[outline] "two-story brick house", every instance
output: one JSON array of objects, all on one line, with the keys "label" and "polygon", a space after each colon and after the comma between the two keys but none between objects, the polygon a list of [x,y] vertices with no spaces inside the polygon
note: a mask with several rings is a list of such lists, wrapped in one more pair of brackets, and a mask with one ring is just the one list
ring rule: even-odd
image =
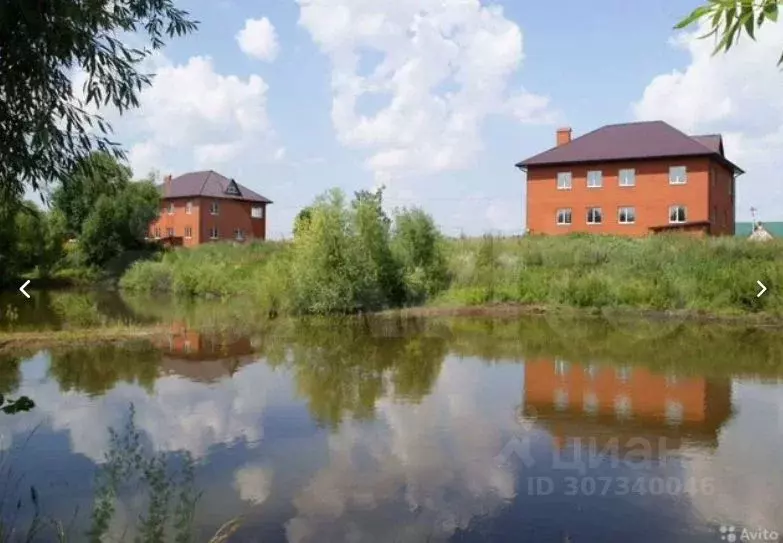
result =
[{"label": "two-story brick house", "polygon": [[553,235],[574,232],[588,232],[620,235],[641,236],[654,232],[677,230],[713,235],[733,235],[735,230],[735,179],[744,172],[725,157],[721,135],[689,136],[660,120],[605,126],[572,140],[570,128],[558,129],[555,147],[515,164],[527,174],[526,218],[528,232]]},{"label": "two-story brick house", "polygon": [[161,207],[159,215],[150,225],[149,236],[173,245],[195,246],[206,242],[223,240],[244,241],[250,239],[266,239],[266,207],[272,201],[228,178],[211,170],[187,173],[174,178],[168,174],[161,186]]}]

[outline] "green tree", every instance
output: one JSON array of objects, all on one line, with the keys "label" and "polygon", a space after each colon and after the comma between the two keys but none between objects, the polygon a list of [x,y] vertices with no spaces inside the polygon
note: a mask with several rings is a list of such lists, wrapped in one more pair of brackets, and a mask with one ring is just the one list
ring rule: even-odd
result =
[{"label": "green tree", "polygon": [[[783,0],[710,0],[705,4],[698,7],[676,25],[675,29],[683,29],[704,21],[710,30],[701,38],[715,37],[716,44],[713,54],[721,52],[728,52],[741,38],[743,34],[754,40],[756,32],[766,21],[777,22],[779,8]],[[778,66],[783,66],[783,52],[778,60]]]},{"label": "green tree", "polygon": [[420,303],[448,286],[448,268],[443,246],[442,236],[432,218],[420,208],[398,210],[395,216],[392,248],[396,257],[402,266],[410,302]]},{"label": "green tree", "polygon": [[[61,0],[55,1],[3,0],[0,4],[0,125],[0,187],[5,197],[22,195],[27,184],[37,191],[48,183],[65,178],[94,150],[106,151],[117,157],[125,156],[119,145],[110,139],[111,127],[101,116],[90,112],[91,108],[110,106],[122,113],[139,106],[139,92],[151,82],[151,76],[140,71],[142,62],[164,45],[164,40],[193,32],[198,27],[186,11],[175,7],[175,0]],[[84,99],[75,99],[74,76],[85,75]],[[141,48],[129,47],[126,34],[145,42]]]},{"label": "green tree", "polygon": [[102,266],[125,251],[140,249],[144,246],[146,234],[150,223],[158,213],[160,195],[154,184],[149,181],[130,182],[115,196],[101,195],[84,223],[79,241],[80,250],[89,265]]},{"label": "green tree", "polygon": [[96,152],[81,160],[56,186],[51,195],[51,201],[52,207],[62,213],[65,219],[65,223],[68,235],[78,237],[85,222],[90,214],[94,209],[98,200],[103,196],[114,198],[127,186],[131,179],[132,171],[110,154],[100,152]]}]

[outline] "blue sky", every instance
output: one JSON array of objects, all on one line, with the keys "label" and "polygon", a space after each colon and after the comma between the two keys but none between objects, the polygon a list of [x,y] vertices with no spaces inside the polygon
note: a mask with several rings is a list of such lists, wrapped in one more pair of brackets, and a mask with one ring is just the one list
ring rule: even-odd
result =
[{"label": "blue sky", "polygon": [[728,154],[749,172],[738,184],[738,217],[747,218],[752,204],[766,220],[783,217],[783,185],[778,175],[783,148],[783,100],[777,95],[783,80],[774,65],[783,43],[782,24],[759,34],[759,43],[743,43],[727,57],[711,58],[711,44],[686,33],[675,36],[672,25],[699,3],[690,1],[627,2],[622,0],[549,2],[466,0],[281,0],[259,2],[188,0],[179,3],[202,23],[197,34],[173,42],[150,64],[158,75],[152,88],[144,92],[141,110],[120,119],[108,113],[139,177],[154,168],[160,175],[213,168],[275,201],[269,213],[271,236],[287,236],[295,212],[331,186],[350,191],[385,184],[388,206],[417,204],[431,212],[446,233],[519,232],[524,229],[524,177],[512,164],[553,145],[556,126],[569,125],[577,136],[607,123],[663,118],[688,133],[724,132]]}]

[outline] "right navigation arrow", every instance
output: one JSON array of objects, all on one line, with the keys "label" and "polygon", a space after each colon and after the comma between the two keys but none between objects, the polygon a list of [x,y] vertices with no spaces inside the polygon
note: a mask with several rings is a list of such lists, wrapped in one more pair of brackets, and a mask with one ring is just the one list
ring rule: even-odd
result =
[{"label": "right navigation arrow", "polygon": [[759,280],[757,280],[757,283],[761,289],[757,294],[757,298],[761,297],[767,290],[767,287]]}]

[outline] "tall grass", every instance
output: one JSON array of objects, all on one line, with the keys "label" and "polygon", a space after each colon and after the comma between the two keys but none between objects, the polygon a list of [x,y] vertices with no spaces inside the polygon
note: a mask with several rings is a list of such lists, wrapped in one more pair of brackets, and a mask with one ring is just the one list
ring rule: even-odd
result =
[{"label": "tall grass", "polygon": [[[389,219],[382,210],[380,193],[358,193],[350,204],[340,192],[333,191],[320,197],[298,220],[294,240],[288,243],[215,244],[169,252],[158,262],[137,262],[120,281],[124,289],[151,292],[171,292],[180,297],[207,296],[247,298],[271,314],[336,314],[422,304],[460,306],[499,303],[515,303],[586,308],[629,308],[665,311],[687,311],[728,314],[760,313],[783,316],[783,297],[777,294],[783,286],[783,241],[757,243],[735,238],[696,238],[674,235],[663,235],[638,238],[579,235],[560,237],[484,238],[444,239],[428,215],[420,210],[402,210]],[[756,280],[763,281],[771,292],[758,299]]]},{"label": "tall grass", "polygon": [[[736,238],[696,238],[673,235],[638,239],[580,235],[563,237],[495,238],[456,240],[449,244],[450,288],[435,302],[450,305],[470,305],[495,302],[512,302],[594,308],[623,307],[657,310],[683,310],[736,314],[762,312],[783,315],[783,297],[774,295],[783,285],[783,242],[756,243]],[[757,280],[762,280],[772,294],[757,298]]]}]

